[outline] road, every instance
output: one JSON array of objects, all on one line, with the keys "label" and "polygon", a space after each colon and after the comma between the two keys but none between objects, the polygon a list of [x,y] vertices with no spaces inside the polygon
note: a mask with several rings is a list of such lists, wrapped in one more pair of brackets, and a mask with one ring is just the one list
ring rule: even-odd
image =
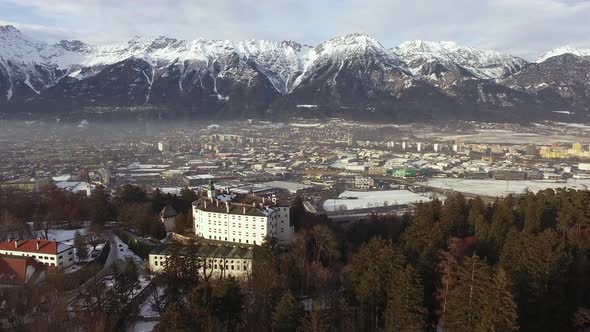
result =
[{"label": "road", "polygon": [[[126,258],[124,252],[130,253],[128,250],[124,251],[118,246],[118,243],[115,239],[116,236],[109,229],[108,233],[108,237],[110,244],[110,251],[106,261],[103,267],[97,274],[75,290],[64,293],[64,298],[69,304],[86,288],[93,283],[112,273],[113,267],[115,264],[121,271],[124,267]],[[140,276],[144,276],[147,272],[145,266],[140,262],[136,261],[138,264],[139,271]],[[133,254],[138,261],[142,259]],[[127,246],[123,244],[125,247],[127,250]],[[122,244],[121,240],[118,242]],[[130,232],[129,234],[133,236]]]},{"label": "road", "polygon": [[97,272],[95,276],[87,281],[82,285],[76,289],[63,293],[63,297],[66,301],[66,303],[69,303],[77,296],[87,287],[97,280],[102,278],[111,272],[113,264],[117,263],[119,259],[118,253],[119,251],[116,245],[116,242],[113,234],[109,230],[108,237],[110,245],[110,249],[109,254],[103,267],[100,271]]}]

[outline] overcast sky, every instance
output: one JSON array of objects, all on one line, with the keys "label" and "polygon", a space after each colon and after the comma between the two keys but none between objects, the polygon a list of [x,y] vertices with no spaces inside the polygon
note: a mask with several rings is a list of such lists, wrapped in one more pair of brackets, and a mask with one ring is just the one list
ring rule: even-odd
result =
[{"label": "overcast sky", "polygon": [[193,39],[197,38],[241,40],[245,39],[292,40],[304,43],[315,44],[335,36],[353,32],[363,32],[376,37],[385,47],[393,47],[406,40],[451,40],[466,46],[490,48],[532,59],[553,48],[566,45],[577,47],[590,47],[590,0],[310,0],[73,0],[0,0],[0,25],[13,24],[24,32],[42,40],[77,39],[92,43],[103,43],[127,40],[134,36],[151,36],[164,35],[177,38]]}]

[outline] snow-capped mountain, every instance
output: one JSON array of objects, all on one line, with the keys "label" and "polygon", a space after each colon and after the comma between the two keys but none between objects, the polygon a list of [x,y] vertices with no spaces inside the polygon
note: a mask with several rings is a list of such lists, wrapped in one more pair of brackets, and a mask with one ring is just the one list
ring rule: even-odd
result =
[{"label": "snow-capped mountain", "polygon": [[[303,73],[296,79],[294,88],[286,99],[292,104],[323,105],[326,113],[332,116],[339,116],[357,110],[353,116],[376,118],[389,114],[397,119],[403,119],[409,114],[415,117],[428,117],[439,108],[454,104],[451,100],[434,87],[413,76],[408,69],[406,64],[395,54],[388,50],[375,39],[365,34],[357,33],[331,39],[318,45],[307,53],[304,58]],[[414,106],[422,104],[424,110]]]},{"label": "snow-capped mountain", "polygon": [[[222,40],[181,40],[162,36],[150,38],[134,38],[128,42],[109,45],[90,45],[80,41],[43,42],[25,35],[12,26],[2,26],[0,30],[0,104],[3,110],[36,112],[43,111],[70,112],[93,106],[135,106],[150,105],[201,116],[277,116],[310,110],[297,105],[315,105],[316,115],[353,116],[390,119],[437,118],[476,118],[496,114],[520,116],[530,110],[550,114],[538,92],[527,85],[532,82],[537,86],[544,83],[557,87],[572,79],[585,87],[583,72],[569,78],[547,67],[540,68],[520,58],[492,51],[460,46],[452,42],[408,41],[392,49],[387,49],[375,39],[365,34],[351,34],[331,39],[313,47],[290,41],[281,42],[254,40],[237,42]],[[559,106],[586,109],[590,103],[584,94],[576,93],[575,104],[572,98],[560,100]],[[585,50],[568,50],[548,52],[545,63],[571,55],[582,60]],[[560,64],[574,71],[584,68],[585,62],[565,60]]]},{"label": "snow-capped mountain", "polygon": [[[352,34],[335,38],[322,43],[309,51],[303,58],[303,70],[300,76],[295,80],[294,93],[307,90],[313,91],[317,98],[325,99],[331,96],[342,95],[343,98],[355,98],[355,91],[345,92],[341,90],[359,84],[374,89],[386,91],[390,95],[394,95],[400,92],[403,86],[411,86],[416,79],[407,71],[404,63],[397,56],[386,49],[375,39],[365,34]],[[357,90],[356,93],[370,92]]]},{"label": "snow-capped mountain", "polygon": [[366,72],[371,65],[378,63],[390,67],[400,67],[405,68],[405,64],[394,54],[385,49],[377,40],[365,34],[358,33],[335,38],[322,43],[310,50],[303,58],[303,73],[296,79],[295,87],[305,81],[316,79],[313,76],[326,67],[336,66],[337,68],[333,81],[335,82],[340,71],[352,63],[358,63]]},{"label": "snow-capped mountain", "polygon": [[565,47],[560,47],[552,50],[546,53],[537,59],[536,62],[539,63],[543,62],[550,58],[566,54],[571,54],[582,57],[590,57],[590,49],[575,48],[570,46],[563,46]]},{"label": "snow-capped mountain", "polygon": [[478,49],[470,47],[462,47],[453,42],[447,41],[438,42],[417,40],[405,42],[393,49],[393,52],[399,55],[408,65],[413,73],[430,78],[437,78],[429,76],[437,73],[430,73],[425,67],[435,64],[439,64],[445,66],[459,66],[463,69],[467,70],[471,76],[481,79],[496,79],[505,77],[520,70],[527,62],[523,59],[509,55],[499,53],[495,51]]},{"label": "snow-capped mountain", "polygon": [[560,111],[577,112],[581,114],[587,114],[590,110],[590,57],[579,56],[569,52],[558,55],[554,55],[539,63],[532,64],[520,72],[513,75],[502,80],[502,84],[516,90],[536,97],[543,105],[552,107],[554,111]]}]

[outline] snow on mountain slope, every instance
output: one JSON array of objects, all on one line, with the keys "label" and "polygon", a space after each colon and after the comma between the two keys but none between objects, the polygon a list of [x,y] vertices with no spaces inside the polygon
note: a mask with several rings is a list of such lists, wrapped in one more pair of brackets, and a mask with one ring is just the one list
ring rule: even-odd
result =
[{"label": "snow on mountain slope", "polygon": [[[588,60],[579,56],[590,55],[590,50],[563,48],[553,50],[540,58],[545,63],[531,64],[520,58],[492,51],[460,46],[452,42],[410,41],[388,50],[375,39],[365,34],[355,33],[328,40],[314,47],[290,41],[281,42],[253,40],[235,42],[224,40],[181,40],[162,36],[150,38],[134,38],[127,42],[108,45],[90,45],[77,40],[48,43],[26,36],[12,26],[0,26],[0,103],[16,109],[69,109],[90,106],[112,106],[163,105],[207,114],[217,110],[216,116],[253,116],[273,114],[303,104],[323,105],[333,115],[363,109],[368,113],[411,118],[415,112],[427,111],[424,117],[454,115],[477,111],[483,104],[485,111],[509,108],[518,110],[543,109],[544,105],[539,92],[528,89],[527,85],[544,86],[552,82],[574,82],[569,90],[582,93],[557,93],[560,99],[552,105],[587,109],[588,93],[585,74]],[[563,67],[571,68],[564,74]]]},{"label": "snow on mountain slope", "polygon": [[563,46],[565,47],[560,47],[552,50],[539,57],[536,62],[539,63],[543,62],[552,57],[553,57],[565,54],[572,54],[578,56],[584,56],[582,57],[590,56],[590,49],[572,48],[574,47],[568,46]]},{"label": "snow on mountain slope", "polygon": [[476,77],[482,79],[496,79],[504,77],[519,70],[526,64],[525,60],[520,58],[490,50],[485,50],[469,47],[462,47],[453,42],[447,41],[438,42],[417,40],[405,42],[392,50],[396,54],[405,61],[407,62],[413,73],[419,73],[423,65],[430,63],[440,63],[444,65],[455,64],[460,66],[468,70]]},{"label": "snow on mountain slope", "polygon": [[[213,67],[217,63],[224,63],[233,54],[237,54],[240,60],[264,74],[280,94],[287,94],[303,81],[309,78],[320,67],[329,62],[338,62],[343,66],[345,61],[365,61],[365,69],[371,60],[417,73],[423,65],[429,62],[455,63],[469,70],[478,78],[501,78],[508,72],[514,72],[526,62],[521,59],[491,51],[461,47],[452,42],[426,42],[420,41],[406,42],[392,50],[387,50],[375,39],[365,34],[351,34],[329,40],[314,47],[300,45],[294,42],[250,41],[234,42],[223,40],[180,40],[161,36],[153,38],[135,38],[126,43],[92,46],[79,41],[63,41],[53,44],[37,41],[26,36],[12,26],[0,27],[0,68],[4,67],[8,76],[27,83],[33,91],[41,91],[66,75],[79,79],[84,79],[95,75],[106,66],[133,58],[141,59],[156,67],[156,73],[173,64],[182,67],[182,78],[186,77],[188,71],[196,71],[203,75],[207,72],[216,72]],[[39,74],[36,65],[42,66],[44,72]],[[182,81],[177,84],[182,90]]]},{"label": "snow on mountain slope", "polygon": [[394,54],[386,49],[375,39],[365,34],[359,33],[355,33],[331,39],[316,46],[303,56],[303,72],[295,81],[294,88],[303,82],[312,78],[314,74],[323,67],[336,65],[340,66],[333,79],[335,83],[338,77],[338,74],[345,66],[351,63],[359,64],[365,72],[374,64],[396,67],[406,69],[405,63]]},{"label": "snow on mountain slope", "polygon": [[[185,72],[182,77],[186,77],[186,71],[195,70],[203,75],[207,72],[216,72],[213,67],[220,63],[226,63],[228,59],[236,53],[245,64],[250,64],[265,74],[279,93],[286,93],[291,89],[293,82],[302,69],[302,54],[309,50],[310,46],[302,46],[294,42],[249,41],[235,42],[220,40],[179,40],[162,36],[151,38],[134,38],[127,43],[96,46],[91,46],[79,41],[62,41],[54,45],[30,39],[11,26],[0,27],[0,64],[8,68],[7,61],[21,68],[30,67],[25,71],[32,71],[32,66],[41,65],[56,70],[62,70],[69,76],[79,79],[83,79],[96,75],[103,67],[133,58],[144,60],[160,70],[172,64],[179,64]],[[42,84],[36,86],[40,90],[57,82],[45,80]],[[179,90],[183,84],[179,81]],[[13,70],[7,70],[12,74]]]}]

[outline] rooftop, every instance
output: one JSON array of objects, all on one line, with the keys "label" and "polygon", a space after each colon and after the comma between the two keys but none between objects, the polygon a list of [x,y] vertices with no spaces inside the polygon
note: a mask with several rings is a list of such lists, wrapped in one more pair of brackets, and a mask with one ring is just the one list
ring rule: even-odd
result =
[{"label": "rooftop", "polygon": [[24,285],[28,280],[32,273],[31,268],[34,270],[39,264],[33,259],[28,257],[13,257],[0,255],[0,283],[7,284],[20,285]]},{"label": "rooftop", "polygon": [[247,204],[239,202],[234,202],[224,201],[217,199],[209,199],[203,197],[192,203],[198,209],[204,211],[217,213],[234,214],[257,216],[267,216],[269,211],[269,210],[273,210],[268,206],[261,206],[255,202],[251,204]]},{"label": "rooftop", "polygon": [[[205,242],[199,241],[198,255],[201,257],[212,258],[235,259],[251,259],[253,256],[253,247],[229,245],[220,243],[216,244],[211,242]],[[150,252],[150,255],[165,255],[169,253],[172,243],[166,242],[159,245]]]},{"label": "rooftop", "polygon": [[50,254],[54,255],[64,251],[73,247],[63,243],[55,241],[45,240],[17,240],[13,241],[8,241],[0,242],[0,250],[35,253]]}]

